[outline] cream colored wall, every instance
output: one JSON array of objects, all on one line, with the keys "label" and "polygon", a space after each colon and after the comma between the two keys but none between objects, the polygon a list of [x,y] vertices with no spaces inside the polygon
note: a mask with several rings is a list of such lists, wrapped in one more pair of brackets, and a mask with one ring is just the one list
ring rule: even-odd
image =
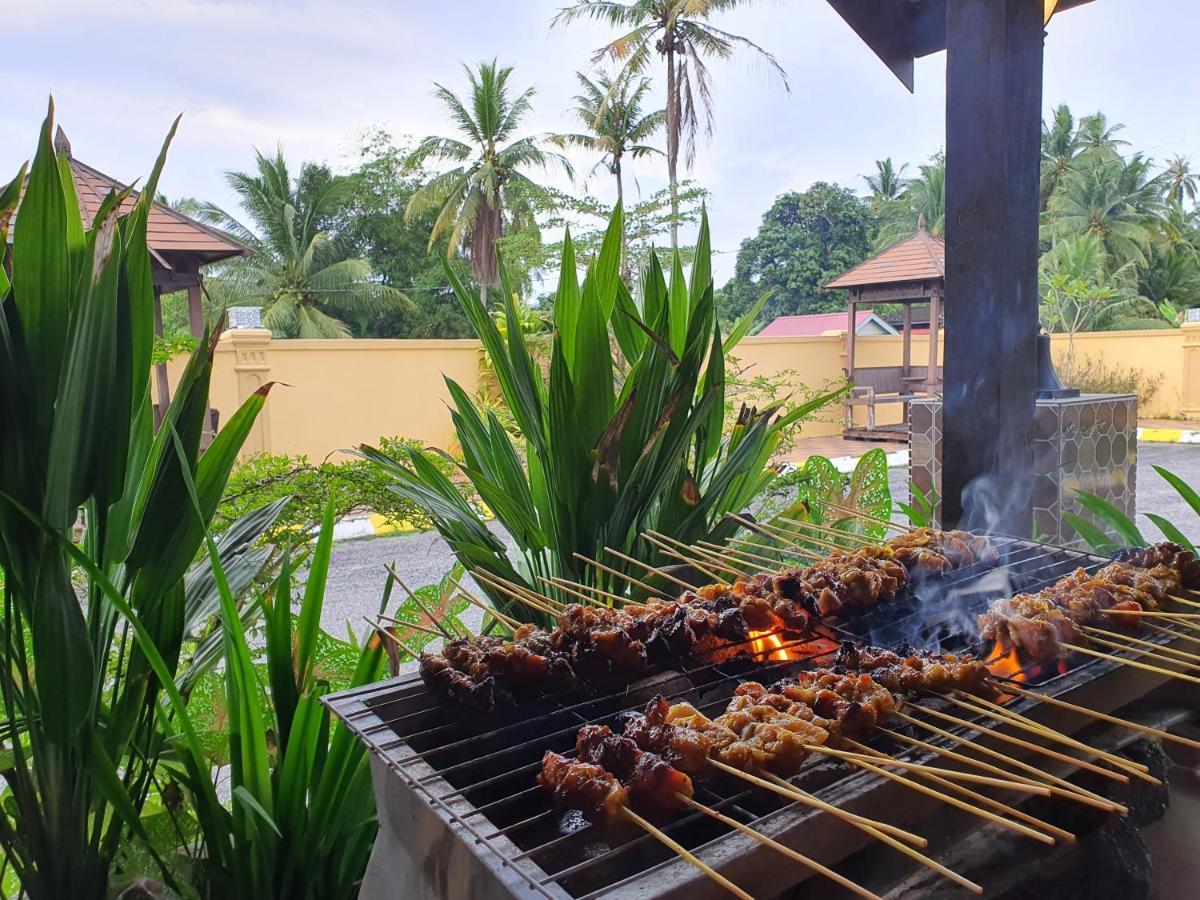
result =
[{"label": "cream colored wall", "polygon": [[[384,436],[403,436],[453,451],[455,445],[443,375],[456,380],[471,394],[478,390],[480,350],[477,340],[273,340],[262,330],[227,332],[218,344],[211,387],[211,399],[224,424],[246,396],[265,381],[278,382],[246,450],[306,455],[315,460]],[[1178,330],[1094,333],[1076,336],[1076,354],[1103,358],[1106,364],[1162,375],[1163,382],[1153,400],[1139,412],[1144,419],[1200,412],[1200,324]],[[843,331],[816,337],[747,337],[734,352],[744,377],[787,375],[798,386],[817,388],[842,377],[846,350]],[[856,339],[856,363],[862,366],[899,365],[903,354],[900,337],[862,335]],[[804,425],[803,436],[834,436],[842,431],[841,406]],[[912,363],[923,366],[928,360],[928,337],[913,338]],[[880,405],[879,424],[899,422],[900,404]],[[186,362],[181,357],[168,364],[173,385]],[[1056,358],[1066,352],[1066,336],[1052,338]],[[1185,338],[1193,338],[1191,371],[1185,364]]]},{"label": "cream colored wall", "polygon": [[[1127,370],[1131,368],[1140,370],[1148,376],[1162,376],[1162,382],[1149,402],[1139,407],[1139,418],[1177,417],[1185,405],[1183,353],[1185,328],[1153,331],[1120,331],[1077,334],[1074,339],[1074,352],[1077,360],[1089,357],[1102,360],[1107,367]],[[1052,336],[1052,346],[1056,367],[1061,366],[1068,349],[1068,335],[1057,334]]]}]

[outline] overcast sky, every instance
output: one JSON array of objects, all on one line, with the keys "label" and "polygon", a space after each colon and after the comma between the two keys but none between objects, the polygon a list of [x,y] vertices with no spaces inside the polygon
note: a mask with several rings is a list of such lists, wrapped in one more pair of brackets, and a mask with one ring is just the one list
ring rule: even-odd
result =
[{"label": "overcast sky", "polygon": [[[233,205],[221,173],[251,165],[253,147],[271,150],[279,142],[292,162],[313,158],[346,168],[358,134],[376,125],[398,136],[449,132],[429,87],[435,79],[459,91],[466,85],[459,64],[494,57],[516,66],[515,83],[538,88],[530,131],[577,130],[566,113],[575,92],[574,74],[610,33],[591,24],[550,31],[550,18],[566,0],[94,0],[0,0],[6,52],[0,58],[0,173],[11,172],[30,154],[50,91],[77,157],[123,181],[146,172],[174,115],[185,113],[161,186],[170,197],[188,195]],[[918,164],[944,144],[944,53],[917,62],[915,95],[908,93],[822,0],[783,0],[758,4],[717,23],[755,40],[777,55],[792,81],[790,95],[750,57],[715,65],[716,131],[712,142],[700,150],[693,176],[710,189],[718,284],[731,273],[737,248],[778,194],[823,179],[862,189],[860,177],[882,156]],[[1200,6],[1195,0],[1099,0],[1052,20],[1046,45],[1045,106],[1067,101],[1078,114],[1101,109],[1126,127],[1123,137],[1159,160],[1181,153],[1200,163],[1200,70],[1197,47]],[[643,194],[662,186],[665,166],[652,160],[635,170]],[[587,187],[609,200],[609,180],[596,176]],[[586,174],[593,162],[580,156],[576,169]]]}]

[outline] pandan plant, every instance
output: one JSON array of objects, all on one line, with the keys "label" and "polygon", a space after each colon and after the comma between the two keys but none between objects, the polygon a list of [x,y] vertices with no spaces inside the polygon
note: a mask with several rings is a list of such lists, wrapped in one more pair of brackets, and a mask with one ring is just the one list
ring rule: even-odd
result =
[{"label": "pandan plant", "polygon": [[[763,409],[743,407],[730,433],[723,433],[726,381],[725,356],[747,332],[762,303],[722,336],[714,304],[708,222],[702,219],[690,280],[676,252],[668,277],[653,254],[639,280],[637,301],[620,278],[622,212],[617,208],[600,251],[580,284],[570,234],[563,243],[560,280],[554,300],[552,349],[547,378],[536,362],[519,323],[519,308],[501,263],[507,330],[503,336],[478,298],[446,267],[447,276],[492,361],[498,386],[520,432],[514,437],[491,411],[481,413],[468,390],[448,379],[455,430],[463,455],[461,471],[516,544],[512,554],[450,479],[418,452],[396,457],[365,446],[361,451],[395,477],[394,491],[425,508],[462,564],[536,591],[556,593],[566,602],[574,598],[549,583],[559,577],[623,594],[629,583],[578,558],[598,559],[622,573],[646,580],[647,571],[606,551],[606,547],[649,564],[670,563],[639,535],[652,528],[685,542],[725,539],[740,527],[726,516],[742,512],[774,477],[768,464],[784,430],[842,394],[841,389],[823,394],[784,414],[779,405]],[[500,610],[526,621],[539,615],[494,588],[484,588]]]},{"label": "pandan plant", "polygon": [[[186,630],[212,609],[212,583],[184,577],[196,558],[236,456],[266,398],[265,388],[244,402],[201,456],[200,441],[206,415],[215,336],[206,336],[193,353],[157,431],[150,396],[154,298],[146,225],[167,146],[135,199],[129,188],[105,197],[91,225],[83,221],[67,159],[52,147],[52,105],[32,163],[0,190],[0,567],[4,571],[0,679],[5,793],[0,804],[0,845],[26,896],[38,900],[105,898],[119,847],[128,837],[151,847],[139,816],[166,752],[217,800],[197,736],[190,726],[176,680]],[[227,548],[226,565],[244,548]],[[83,540],[74,539],[82,509]],[[229,849],[208,847],[217,858]],[[166,881],[171,869],[160,859]]]}]

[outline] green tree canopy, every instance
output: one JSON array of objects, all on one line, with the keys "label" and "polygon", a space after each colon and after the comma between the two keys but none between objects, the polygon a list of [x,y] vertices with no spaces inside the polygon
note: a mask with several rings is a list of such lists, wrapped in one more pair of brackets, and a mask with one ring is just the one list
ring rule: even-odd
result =
[{"label": "green tree canopy", "polygon": [[845,308],[845,298],[838,292],[825,291],[819,286],[866,258],[872,250],[869,237],[870,213],[867,204],[848,189],[819,181],[804,192],[790,192],[779,196],[764,216],[757,233],[743,242],[738,254],[734,278],[721,290],[721,315],[727,319],[736,318],[754,305],[765,292],[772,292],[763,314],[765,322],[782,315],[837,311]]}]

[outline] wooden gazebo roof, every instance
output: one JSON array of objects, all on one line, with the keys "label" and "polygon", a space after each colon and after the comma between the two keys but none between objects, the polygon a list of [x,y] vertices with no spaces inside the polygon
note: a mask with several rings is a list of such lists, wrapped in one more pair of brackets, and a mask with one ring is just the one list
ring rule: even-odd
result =
[{"label": "wooden gazebo roof", "polygon": [[915,282],[924,282],[945,278],[945,245],[942,239],[928,233],[922,226],[917,232],[858,264],[825,284],[826,289],[845,289],[857,287],[892,285]]}]

